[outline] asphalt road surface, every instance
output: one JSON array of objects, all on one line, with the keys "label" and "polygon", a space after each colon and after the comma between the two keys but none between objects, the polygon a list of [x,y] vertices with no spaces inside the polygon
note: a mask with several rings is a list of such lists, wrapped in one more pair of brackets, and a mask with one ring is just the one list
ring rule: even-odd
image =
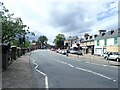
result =
[{"label": "asphalt road surface", "polygon": [[103,65],[92,64],[88,62],[84,62],[83,60],[78,60],[73,58],[67,57],[64,55],[58,54],[52,51],[48,50],[35,50],[37,51],[33,51],[31,55],[31,60],[30,60],[32,64],[33,68],[33,73],[34,73],[33,77],[35,78],[36,87],[39,88],[118,88],[118,68],[116,67],[107,66]]}]

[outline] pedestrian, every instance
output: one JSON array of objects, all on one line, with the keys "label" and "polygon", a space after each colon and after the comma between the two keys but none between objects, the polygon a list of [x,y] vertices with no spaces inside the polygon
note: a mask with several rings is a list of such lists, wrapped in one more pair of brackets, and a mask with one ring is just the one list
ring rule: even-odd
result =
[{"label": "pedestrian", "polygon": [[69,49],[67,46],[66,56],[68,57]]},{"label": "pedestrian", "polygon": [[111,54],[112,53],[108,53],[108,57],[107,58],[109,64],[109,57]]}]

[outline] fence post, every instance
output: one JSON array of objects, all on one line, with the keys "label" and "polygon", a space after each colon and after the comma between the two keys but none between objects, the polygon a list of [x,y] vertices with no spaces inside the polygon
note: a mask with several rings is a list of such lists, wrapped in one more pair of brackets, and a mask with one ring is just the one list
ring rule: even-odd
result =
[{"label": "fence post", "polygon": [[16,54],[17,47],[16,46],[12,46],[12,59],[16,60],[16,56],[17,52]]},{"label": "fence post", "polygon": [[9,64],[8,59],[8,48],[9,50],[8,45],[2,45],[2,67],[5,71],[7,69]]}]

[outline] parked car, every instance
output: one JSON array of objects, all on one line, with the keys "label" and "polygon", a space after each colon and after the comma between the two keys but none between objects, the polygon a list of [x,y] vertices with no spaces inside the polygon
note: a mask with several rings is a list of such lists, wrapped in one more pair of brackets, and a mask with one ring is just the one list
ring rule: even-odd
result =
[{"label": "parked car", "polygon": [[67,51],[67,50],[62,49],[62,51],[61,49],[59,53],[62,54],[66,55]]},{"label": "parked car", "polygon": [[82,55],[82,52],[80,51],[74,50],[70,50],[71,55],[72,54],[75,54]]},{"label": "parked car", "polygon": [[108,55],[107,59],[109,60],[110,59],[117,60],[115,61],[120,61],[120,52],[110,52]]},{"label": "parked car", "polygon": [[55,51],[56,49],[55,48],[51,48],[51,51]]},{"label": "parked car", "polygon": [[60,51],[60,49],[57,49],[56,52],[59,53]]}]

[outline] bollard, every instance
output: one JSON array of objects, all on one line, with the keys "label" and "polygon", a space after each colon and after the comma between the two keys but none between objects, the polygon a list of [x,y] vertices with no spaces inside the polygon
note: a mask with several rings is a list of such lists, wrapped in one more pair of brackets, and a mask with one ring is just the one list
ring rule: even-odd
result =
[{"label": "bollard", "polygon": [[8,48],[9,50],[8,45],[4,45],[6,44],[2,45],[2,67],[5,71],[7,69],[9,64],[8,59]]},{"label": "bollard", "polygon": [[17,47],[17,55],[18,59],[20,56],[20,49],[21,48]]},{"label": "bollard", "polygon": [[16,54],[17,48],[16,46],[15,46],[10,47],[12,48],[12,59],[16,60],[17,52]]},{"label": "bollard", "polygon": [[21,57],[22,55],[22,49],[20,47],[19,51]]}]

